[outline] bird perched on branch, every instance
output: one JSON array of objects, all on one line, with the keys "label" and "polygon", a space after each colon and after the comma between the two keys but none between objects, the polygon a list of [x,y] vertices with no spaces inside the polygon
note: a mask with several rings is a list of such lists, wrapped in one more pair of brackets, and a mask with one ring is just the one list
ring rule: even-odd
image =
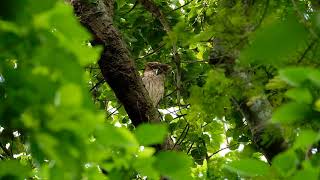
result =
[{"label": "bird perched on branch", "polygon": [[160,62],[148,62],[145,66],[144,74],[142,80],[144,84],[144,85],[148,92],[153,104],[155,107],[157,106],[164,95],[164,89],[165,77],[171,68],[169,65],[158,63]]}]

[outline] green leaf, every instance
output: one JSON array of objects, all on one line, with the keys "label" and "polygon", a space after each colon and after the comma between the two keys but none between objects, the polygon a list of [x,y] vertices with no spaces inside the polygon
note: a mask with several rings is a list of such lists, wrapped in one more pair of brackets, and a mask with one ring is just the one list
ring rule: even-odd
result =
[{"label": "green leaf", "polygon": [[312,72],[312,69],[308,68],[300,67],[293,67],[289,68],[283,69],[279,71],[280,78],[287,82],[289,84],[293,86],[301,86],[308,78],[309,73]]},{"label": "green leaf", "polygon": [[[94,47],[89,46],[86,42],[91,39],[91,35],[86,29],[82,28],[80,23],[76,17],[73,14],[72,8],[62,3],[57,3],[57,5],[52,12],[48,14],[47,21],[49,21],[51,26],[50,28],[54,28],[53,34],[56,35],[62,44],[76,55],[81,65],[87,65],[85,64],[96,62],[102,50],[102,47]],[[64,17],[67,15],[73,15],[66,18]],[[63,21],[60,20],[63,19]]]},{"label": "green leaf", "polygon": [[163,143],[167,133],[167,129],[165,125],[161,124],[143,124],[139,126],[138,127],[135,132],[136,137],[140,144],[146,146],[155,144],[159,144]]},{"label": "green leaf", "polygon": [[155,158],[148,157],[150,158],[138,158],[134,160],[133,165],[133,166],[141,175],[146,176],[151,179],[159,179],[159,173],[153,166],[154,161],[155,163]]},{"label": "green leaf", "polygon": [[311,81],[312,82],[319,87],[320,87],[320,71],[318,70],[312,70],[309,74],[309,78]]},{"label": "green leaf", "polygon": [[49,0],[43,1],[40,3],[36,1],[32,0],[27,0],[29,1],[29,5],[28,10],[32,10],[33,13],[40,13],[46,11],[47,11],[53,7],[54,7],[54,6],[57,1],[58,0]]},{"label": "green leaf", "polygon": [[37,1],[31,0],[11,0],[9,1],[5,1],[1,2],[0,9],[0,18],[6,20],[13,21],[20,24],[27,25],[31,25],[30,20],[34,14],[37,14],[46,11],[50,9],[54,6],[57,1],[58,0],[51,0],[41,1],[41,3]]},{"label": "green leaf", "polygon": [[161,175],[168,177],[171,179],[176,180],[181,180],[179,179],[187,180],[191,179],[191,174],[192,160],[186,154],[179,152],[161,152],[156,156],[156,160],[154,164],[156,168],[160,171]]},{"label": "green leaf", "polygon": [[227,169],[231,171],[239,174],[245,176],[251,176],[249,177],[256,176],[262,176],[267,174],[269,170],[269,166],[267,163],[254,159],[241,159],[243,160],[233,161],[225,166],[226,168]]},{"label": "green leaf", "polygon": [[272,121],[274,122],[287,123],[293,123],[297,121],[306,119],[307,116],[310,115],[311,111],[310,106],[307,105],[307,104],[292,102],[283,105],[277,109],[275,111],[272,117]]},{"label": "green leaf", "polygon": [[118,0],[116,2],[117,4],[117,8],[120,9],[125,5],[126,5],[127,1],[126,3],[126,0]]},{"label": "green leaf", "polygon": [[292,52],[294,52],[300,47],[306,44],[306,40],[308,37],[308,31],[304,28],[303,24],[299,22],[294,15],[289,15],[285,20],[281,21],[276,21],[259,29],[254,35],[252,43],[241,53],[240,58],[240,62],[249,63],[256,62],[254,63],[280,65],[287,61],[288,55],[292,55]]},{"label": "green leaf", "polygon": [[316,132],[315,132],[312,130],[302,130],[299,134],[297,138],[296,139],[294,146],[296,148],[306,148],[308,147],[319,140],[320,140],[320,134]]},{"label": "green leaf", "polygon": [[298,162],[298,160],[294,153],[295,152],[289,151],[288,152],[282,153],[278,155],[274,158],[272,162],[272,166],[276,168],[282,176],[286,177],[291,175],[296,169],[296,166]]},{"label": "green leaf", "polygon": [[318,180],[319,178],[319,170],[311,169],[303,169],[305,170],[301,170],[296,173],[293,177],[292,180]]},{"label": "green leaf", "polygon": [[[75,84],[66,84],[59,90],[60,95],[61,96],[56,98],[60,98],[61,104],[61,105],[66,106],[76,106],[80,107],[82,103],[82,95],[83,97],[81,90],[79,86]],[[57,101],[59,101],[58,99]]]},{"label": "green leaf", "polygon": [[106,148],[111,146],[112,147],[118,147],[127,148],[134,151],[137,149],[138,149],[138,142],[129,130],[125,128],[118,128],[108,124],[106,124],[106,125],[102,127],[98,127],[95,133],[95,136],[98,142],[106,147]]},{"label": "green leaf", "polygon": [[310,92],[307,88],[294,88],[292,89],[291,89],[286,92],[286,96],[298,102],[302,103],[311,104],[313,100],[312,94]]},{"label": "green leaf", "polygon": [[8,178],[19,177],[19,179],[27,179],[31,173],[31,168],[25,166],[20,163],[16,160],[10,160],[6,161],[0,161],[0,179],[4,178],[4,179]]}]

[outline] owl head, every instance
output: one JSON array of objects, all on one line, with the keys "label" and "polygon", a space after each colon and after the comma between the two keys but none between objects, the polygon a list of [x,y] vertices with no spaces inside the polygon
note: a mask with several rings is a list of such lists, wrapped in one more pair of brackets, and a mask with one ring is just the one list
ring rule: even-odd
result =
[{"label": "owl head", "polygon": [[172,67],[166,64],[162,64],[158,62],[148,62],[145,66],[145,72],[148,71],[152,71],[157,75],[161,74],[165,74],[169,72],[171,68]]}]

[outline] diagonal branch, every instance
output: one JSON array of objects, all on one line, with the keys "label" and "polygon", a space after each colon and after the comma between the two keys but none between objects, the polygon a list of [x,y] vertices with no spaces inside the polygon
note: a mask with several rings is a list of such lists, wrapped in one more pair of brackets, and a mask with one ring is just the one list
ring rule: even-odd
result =
[{"label": "diagonal branch", "polygon": [[72,3],[75,13],[79,18],[81,23],[91,31],[93,35],[103,42],[104,48],[103,52],[98,63],[104,78],[115,93],[116,96],[123,105],[134,125],[136,126],[144,122],[160,122],[160,116],[156,109],[152,104],[146,89],[144,87],[140,76],[133,61],[130,57],[130,54],[118,31],[113,24],[113,18],[114,0],[98,0],[94,3],[86,2],[82,0],[73,0]]}]

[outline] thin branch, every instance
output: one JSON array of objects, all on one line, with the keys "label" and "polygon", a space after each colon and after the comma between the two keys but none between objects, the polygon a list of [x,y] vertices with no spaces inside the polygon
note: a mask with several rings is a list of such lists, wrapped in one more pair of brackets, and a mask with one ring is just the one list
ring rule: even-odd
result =
[{"label": "thin branch", "polygon": [[[296,0],[291,0],[292,3],[295,10],[300,18],[303,22],[306,27],[307,21],[305,17],[301,11],[300,13],[300,11],[295,1]],[[319,39],[319,37],[315,31],[311,27],[307,27],[307,28],[312,36],[316,39]]]},{"label": "thin branch", "polygon": [[185,139],[190,129],[190,126],[188,126],[188,127],[183,137],[184,138],[181,138],[180,142],[178,144],[180,145]]},{"label": "thin branch", "polygon": [[104,83],[105,83],[105,79],[103,79],[98,82],[89,90],[90,92],[94,90],[93,89],[97,88],[99,86]]},{"label": "thin branch", "polygon": [[303,53],[297,62],[297,63],[301,63],[302,61],[308,53],[314,46],[318,41],[318,39],[314,39],[308,46]]},{"label": "thin branch", "polygon": [[226,149],[228,149],[240,144],[241,143],[238,143],[231,145],[223,148],[215,152],[209,156],[208,156],[207,160],[208,160],[213,156],[222,151]]},{"label": "thin branch", "polygon": [[0,142],[0,146],[4,153],[9,157],[11,157],[11,154],[9,150]]},{"label": "thin branch", "polygon": [[195,142],[192,142],[192,143],[187,152],[187,154],[189,154]]},{"label": "thin branch", "polygon": [[185,63],[189,64],[194,63],[209,63],[209,61],[205,60],[195,60],[193,61],[181,61],[181,63]]},{"label": "thin branch", "polygon": [[174,149],[179,142],[182,137],[187,129],[188,129],[189,125],[190,124],[187,124],[180,135],[178,139],[175,143],[173,147],[171,148]]},{"label": "thin branch", "polygon": [[166,44],[164,43],[160,45],[160,46],[150,53],[149,53],[142,57],[134,59],[136,60],[143,59],[161,50]]},{"label": "thin branch", "polygon": [[122,106],[123,105],[119,105],[115,110],[108,115],[106,119],[107,119],[111,116],[115,114]]},{"label": "thin branch", "polygon": [[265,18],[269,8],[270,0],[266,0],[266,2],[265,6],[264,11],[259,21],[253,29],[253,31],[259,28]]},{"label": "thin branch", "polygon": [[[260,19],[256,25],[249,31],[252,32],[258,29],[261,25],[267,14],[269,8],[270,0],[266,0],[266,5],[265,3],[264,11]],[[230,49],[232,49],[238,46],[239,45],[248,38],[249,34],[248,34],[243,37],[241,37],[239,41],[233,45]]]},{"label": "thin branch", "polygon": [[173,118],[173,120],[176,119],[178,119],[187,115],[188,114],[183,114],[181,115],[176,116],[178,117]]},{"label": "thin branch", "polygon": [[240,113],[242,116],[242,117],[246,119],[246,116],[244,111],[242,110],[241,105],[237,100],[235,97],[231,97],[232,102],[235,107],[236,105],[236,108]]},{"label": "thin branch", "polygon": [[128,14],[137,6],[138,2],[137,0],[134,5],[126,14]]},{"label": "thin branch", "polygon": [[173,93],[177,91],[177,89],[176,89],[167,95],[163,97],[163,99],[172,95]]},{"label": "thin branch", "polygon": [[190,1],[179,7],[177,7],[177,8],[170,11],[167,13],[169,14],[182,8],[186,6],[192,2],[194,1],[192,0],[190,0]]}]

